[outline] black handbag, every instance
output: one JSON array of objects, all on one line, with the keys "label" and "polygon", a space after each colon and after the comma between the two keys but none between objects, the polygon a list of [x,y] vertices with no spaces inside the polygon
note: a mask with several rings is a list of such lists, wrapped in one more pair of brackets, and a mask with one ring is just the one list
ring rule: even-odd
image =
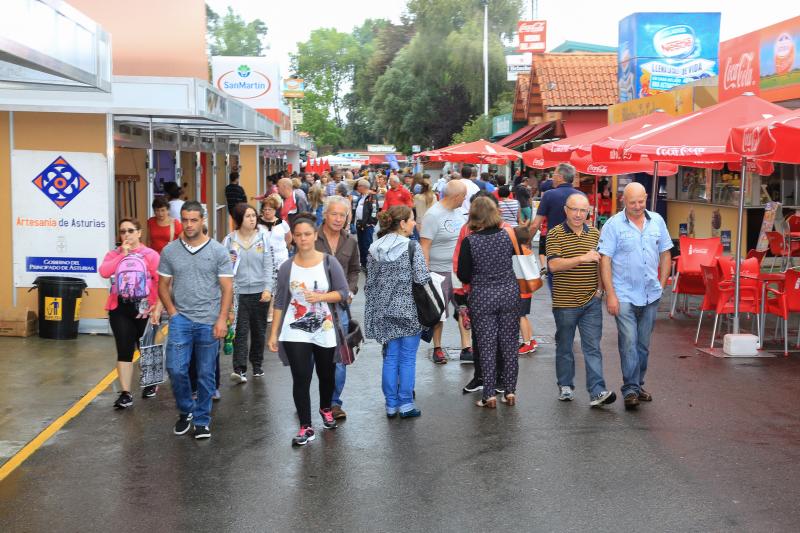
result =
[{"label": "black handbag", "polygon": [[412,293],[417,310],[418,320],[423,327],[431,328],[440,322],[443,313],[445,309],[445,305],[441,297],[435,287],[432,280],[429,279],[427,283],[421,284],[413,282],[413,270],[415,250],[415,244],[413,240],[409,240],[409,251],[411,267],[412,285]]},{"label": "black handbag", "polygon": [[[364,340],[363,334],[359,322],[353,319],[349,309],[349,304],[345,303],[330,304],[337,341],[337,345],[336,349],[338,356],[339,362],[345,365],[349,365],[355,362],[356,359]],[[325,254],[324,264],[330,288],[332,286],[329,261],[333,260],[329,254]],[[339,314],[340,310],[347,313],[349,319],[347,332],[343,331]]]}]

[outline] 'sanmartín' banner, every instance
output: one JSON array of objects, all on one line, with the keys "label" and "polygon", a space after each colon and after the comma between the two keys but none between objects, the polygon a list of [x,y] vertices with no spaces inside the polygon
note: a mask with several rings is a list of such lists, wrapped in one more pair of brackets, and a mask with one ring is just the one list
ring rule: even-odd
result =
[{"label": "'sanmart\u00edn' banner", "polygon": [[34,151],[15,150],[12,154],[12,195],[14,283],[16,287],[30,287],[38,276],[61,276],[78,277],[85,280],[89,288],[106,288],[109,284],[98,275],[98,268],[109,247],[110,236],[114,230],[109,219],[109,181],[106,157],[98,153]]}]

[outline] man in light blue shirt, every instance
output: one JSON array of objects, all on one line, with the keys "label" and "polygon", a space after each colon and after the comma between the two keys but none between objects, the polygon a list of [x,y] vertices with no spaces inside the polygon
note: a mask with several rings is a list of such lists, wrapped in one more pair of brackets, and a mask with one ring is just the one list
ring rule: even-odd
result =
[{"label": "man in light blue shirt", "polygon": [[650,340],[660,299],[670,271],[672,241],[662,217],[657,213],[646,210],[647,193],[640,183],[631,183],[624,188],[623,196],[624,210],[610,218],[603,228],[599,243],[598,250],[601,255],[601,276],[607,292],[607,308],[609,313],[615,317],[618,329],[618,340],[623,378],[622,393],[626,409],[636,409],[641,401],[652,401],[652,395],[643,388],[649,353]]}]

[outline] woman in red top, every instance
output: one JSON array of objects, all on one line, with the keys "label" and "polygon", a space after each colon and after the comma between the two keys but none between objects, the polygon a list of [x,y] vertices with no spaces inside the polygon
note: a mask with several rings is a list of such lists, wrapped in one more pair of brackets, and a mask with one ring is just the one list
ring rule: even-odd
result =
[{"label": "woman in red top", "polygon": [[[109,323],[115,338],[117,353],[117,369],[122,391],[113,406],[119,410],[132,406],[133,400],[130,394],[133,370],[133,354],[139,339],[143,335],[149,316],[155,325],[161,316],[161,305],[158,299],[158,274],[159,254],[141,243],[141,226],[138,220],[123,218],[119,224],[121,246],[107,253],[99,269],[101,277],[112,279],[112,287],[105,308],[109,313]],[[130,262],[135,264],[139,258],[144,261],[146,269],[145,279],[141,285],[137,282],[141,279],[144,269],[136,270],[136,267],[120,267],[120,263],[130,256],[135,256]],[[156,386],[144,388],[142,396],[146,398],[155,396]],[[132,283],[121,288],[124,280]],[[118,267],[127,271],[118,273]]]},{"label": "woman in red top", "polygon": [[177,239],[182,232],[182,226],[180,222],[169,216],[169,203],[164,197],[156,197],[153,201],[152,205],[155,215],[147,220],[148,232],[148,246],[160,254],[162,249],[171,241]]}]

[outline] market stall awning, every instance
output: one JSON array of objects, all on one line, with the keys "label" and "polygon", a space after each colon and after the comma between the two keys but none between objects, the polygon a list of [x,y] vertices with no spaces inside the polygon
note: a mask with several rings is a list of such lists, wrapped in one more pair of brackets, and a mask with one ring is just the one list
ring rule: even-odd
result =
[{"label": "market stall awning", "polygon": [[499,140],[496,144],[508,148],[515,148],[521,146],[530,141],[535,140],[543,135],[554,129],[555,125],[555,121],[549,121],[537,124],[533,124],[526,126],[507,136]]}]

